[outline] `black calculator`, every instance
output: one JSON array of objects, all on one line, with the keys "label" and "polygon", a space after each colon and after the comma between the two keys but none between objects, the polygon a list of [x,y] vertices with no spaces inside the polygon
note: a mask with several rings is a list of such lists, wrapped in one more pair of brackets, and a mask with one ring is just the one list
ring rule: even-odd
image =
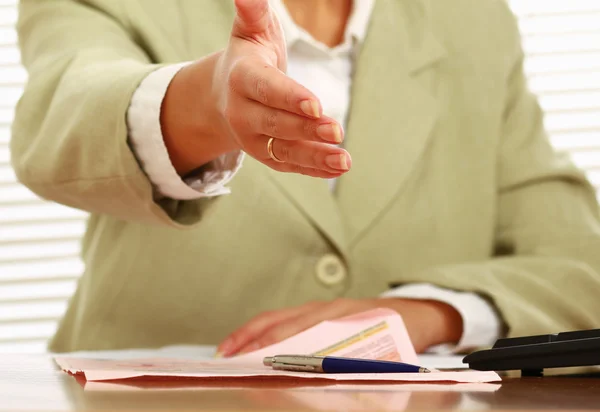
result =
[{"label": "black calculator", "polygon": [[496,371],[521,370],[522,376],[542,376],[544,369],[555,368],[585,366],[600,366],[600,329],[594,329],[553,334],[499,339],[491,349],[474,352],[466,356],[463,360],[471,369],[485,371]]}]

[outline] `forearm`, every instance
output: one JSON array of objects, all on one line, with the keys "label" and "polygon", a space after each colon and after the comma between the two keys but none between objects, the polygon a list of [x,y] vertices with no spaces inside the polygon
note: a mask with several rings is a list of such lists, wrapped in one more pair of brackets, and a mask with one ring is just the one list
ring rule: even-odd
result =
[{"label": "forearm", "polygon": [[74,1],[42,2],[25,0],[21,2],[19,31],[23,61],[29,73],[29,79],[19,106],[16,111],[11,142],[11,157],[16,172],[20,180],[41,197],[90,212],[138,222],[164,224],[177,227],[187,226],[196,222],[199,218],[190,218],[189,210],[170,203],[168,207],[158,202],[150,181],[142,170],[130,147],[127,113],[133,97],[141,82],[151,74],[165,66],[152,64],[143,49],[132,41],[132,37],[118,15],[118,2],[103,1],[98,9]]},{"label": "forearm", "polygon": [[164,141],[172,163],[179,175],[183,176],[225,154],[238,149],[228,134],[220,119],[215,100],[212,95],[212,85],[215,69],[222,52],[218,52],[199,60],[192,64],[181,69],[174,77],[167,90],[162,106],[160,119]]},{"label": "forearm", "polygon": [[401,298],[390,298],[386,300],[386,306],[395,310],[402,315],[406,310],[407,304],[409,304],[414,312],[419,314],[420,319],[428,321],[422,322],[420,327],[410,327],[413,325],[407,325],[412,333],[419,333],[422,337],[418,339],[429,343],[429,347],[442,344],[457,344],[461,338],[463,327],[461,314],[453,307],[443,302],[432,300],[409,300]]},{"label": "forearm", "polygon": [[441,335],[445,339],[440,339],[427,349],[436,352],[465,352],[473,349],[492,346],[498,338],[502,337],[502,326],[503,322],[496,308],[486,299],[476,293],[453,290],[437,287],[431,284],[423,283],[414,283],[391,289],[385,292],[381,297],[391,299],[413,300],[431,302],[443,310],[436,314],[436,318],[442,318],[440,314],[445,316],[443,325],[440,329]]},{"label": "forearm", "polygon": [[559,258],[531,257],[496,258],[489,262],[446,266],[433,268],[419,275],[419,281],[435,282],[438,286],[475,292],[488,297],[494,303],[506,324],[508,336],[519,336],[550,333],[567,330],[595,328],[600,321],[600,302],[597,297],[597,292],[600,288],[600,277],[593,269],[582,262]]}]

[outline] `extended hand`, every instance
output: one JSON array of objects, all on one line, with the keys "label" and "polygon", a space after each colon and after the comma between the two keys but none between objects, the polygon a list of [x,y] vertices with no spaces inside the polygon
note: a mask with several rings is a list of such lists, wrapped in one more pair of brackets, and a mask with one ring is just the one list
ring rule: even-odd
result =
[{"label": "extended hand", "polygon": [[162,110],[161,122],[167,148],[178,173],[184,175],[223,154],[240,149],[264,164],[278,171],[295,173],[324,178],[337,178],[351,168],[351,158],[345,150],[336,146],[343,141],[343,128],[333,119],[323,115],[320,101],[314,94],[285,74],[287,62],[286,45],[279,21],[266,0],[235,0],[237,12],[228,46],[223,51],[187,66],[177,73],[167,91]]},{"label": "extended hand", "polygon": [[459,313],[452,307],[443,303],[435,301],[413,300],[394,298],[384,299],[341,299],[325,302],[319,301],[311,302],[301,306],[264,313],[256,317],[234,332],[218,347],[218,353],[224,356],[229,356],[254,351],[281,341],[326,320],[330,320],[377,308],[388,308],[397,311],[403,319],[416,351],[420,353],[434,345],[445,343],[457,343],[462,334],[462,319]]}]

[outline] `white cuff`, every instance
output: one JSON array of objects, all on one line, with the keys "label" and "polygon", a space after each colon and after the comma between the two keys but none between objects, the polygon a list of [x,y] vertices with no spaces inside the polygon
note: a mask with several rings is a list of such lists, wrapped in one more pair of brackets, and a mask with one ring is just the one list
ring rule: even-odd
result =
[{"label": "white cuff", "polygon": [[482,347],[491,347],[500,336],[501,330],[501,320],[491,304],[476,293],[454,291],[437,287],[430,284],[409,284],[388,291],[381,296],[385,298],[398,298],[440,301],[451,306],[459,312],[463,321],[463,333],[458,345],[445,344],[430,348],[428,352],[443,353],[455,353]]},{"label": "white cuff", "polygon": [[177,200],[188,200],[229,194],[230,190],[226,186],[241,167],[244,155],[241,151],[234,152],[223,155],[206,166],[201,174],[183,180],[179,175],[172,164],[166,147],[164,143],[160,121],[161,106],[168,87],[175,76],[181,69],[191,63],[182,63],[164,67],[153,72],[144,79],[134,94],[127,115],[130,143],[134,153],[159,194]]},{"label": "white cuff", "polygon": [[243,163],[245,157],[245,153],[241,151],[230,152],[219,157],[206,166],[201,174],[197,176],[190,176],[184,180],[185,184],[196,192],[196,196],[193,198],[211,197],[223,195],[231,193],[230,189],[226,186],[240,169]]}]

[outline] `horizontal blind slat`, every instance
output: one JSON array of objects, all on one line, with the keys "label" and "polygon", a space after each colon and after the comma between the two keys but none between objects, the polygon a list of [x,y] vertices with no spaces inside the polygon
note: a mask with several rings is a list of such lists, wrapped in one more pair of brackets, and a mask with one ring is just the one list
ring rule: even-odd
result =
[{"label": "horizontal blind slat", "polygon": [[81,220],[69,221],[41,222],[37,222],[26,224],[22,224],[6,225],[0,226],[0,246],[14,244],[61,240],[62,239],[80,239],[85,230],[85,219],[79,219]]},{"label": "horizontal blind slat", "polygon": [[33,193],[28,189],[24,186],[20,185],[15,182],[15,184],[8,186],[9,185],[0,186],[0,209],[1,211],[4,204],[13,204],[39,200],[38,196]]},{"label": "horizontal blind slat", "polygon": [[10,162],[10,152],[8,146],[4,145],[0,145],[0,163],[7,164],[11,163]]},{"label": "horizontal blind slat", "polygon": [[533,75],[547,73],[565,72],[566,71],[595,69],[600,67],[600,51],[596,52],[580,53],[572,53],[566,58],[562,55],[543,55],[533,56],[527,59],[525,63],[525,69],[527,73]]},{"label": "horizontal blind slat", "polygon": [[78,257],[80,252],[80,241],[74,240],[59,241],[57,240],[52,242],[46,242],[5,244],[0,247],[0,268],[2,268],[2,264],[20,262],[27,264],[27,261],[35,261],[48,259],[69,258]]},{"label": "horizontal blind slat", "polygon": [[566,151],[570,150],[574,151],[587,150],[600,147],[600,131],[589,131],[585,132],[573,132],[555,133],[550,136],[553,146],[560,150]]},{"label": "horizontal blind slat", "polygon": [[27,73],[23,67],[19,65],[13,65],[9,66],[0,66],[0,86],[6,85],[10,85],[15,83],[24,84],[27,78]]},{"label": "horizontal blind slat", "polygon": [[596,167],[600,166],[599,158],[600,160],[600,149],[598,150],[593,150],[582,152],[573,152],[572,157],[575,163],[584,169]]},{"label": "horizontal blind slat", "polygon": [[46,222],[58,219],[76,219],[78,220],[87,216],[85,212],[69,208],[53,203],[40,200],[34,204],[19,206],[6,206],[2,207],[2,214],[0,214],[0,225],[6,223],[8,224],[17,222],[22,223],[29,222],[42,221]]},{"label": "horizontal blind slat", "polygon": [[598,24],[600,20],[600,10],[594,11],[593,10],[559,15],[554,14],[550,15],[533,15],[522,18],[519,25],[523,36],[536,36],[550,34],[560,34],[576,32],[589,32],[600,31]]},{"label": "horizontal blind slat", "polygon": [[559,130],[573,130],[584,129],[582,130],[596,129],[600,130],[600,110],[590,110],[592,111],[581,112],[583,111],[568,113],[556,113],[552,116],[546,116],[545,123],[546,127],[550,130],[558,131]]},{"label": "horizontal blind slat", "polygon": [[12,108],[8,108],[0,107],[0,127],[4,127],[9,126],[12,121],[14,117],[14,109]]},{"label": "horizontal blind slat", "polygon": [[75,290],[76,284],[76,280],[64,280],[66,281],[52,282],[24,283],[23,284],[5,285],[0,286],[0,302],[5,303],[17,303],[34,302],[38,300],[54,300],[61,299],[68,300]]},{"label": "horizontal blind slat", "polygon": [[15,45],[3,46],[0,45],[0,65],[17,64],[21,61],[21,56],[18,50]]},{"label": "horizontal blind slat", "polygon": [[65,278],[66,277],[77,277],[83,272],[84,268],[83,262],[76,255],[71,257],[54,260],[48,259],[44,261],[36,261],[12,263],[4,263],[0,262],[0,283],[14,283],[19,281],[40,280],[57,277]]},{"label": "horizontal blind slat", "polygon": [[0,28],[0,46],[5,45],[12,45],[16,44],[17,40],[17,36],[16,31],[12,28]]},{"label": "horizontal blind slat", "polygon": [[528,53],[541,54],[562,52],[571,53],[585,51],[600,51],[600,32],[590,32],[588,33],[570,33],[553,35],[553,34],[534,36],[527,36],[523,37],[523,48]]},{"label": "horizontal blind slat", "polygon": [[575,74],[571,73],[565,74],[552,74],[544,76],[532,77],[530,78],[529,85],[534,92],[558,92],[573,91],[600,90],[600,70],[599,72],[595,72]]},{"label": "horizontal blind slat", "polygon": [[17,179],[15,174],[12,168],[7,165],[4,166],[0,165],[0,185],[13,184]]},{"label": "horizontal blind slat", "polygon": [[548,15],[567,14],[577,12],[589,12],[600,11],[600,4],[595,0],[571,0],[567,1],[561,0],[510,0],[509,3],[516,14],[521,17],[526,17],[530,15]]},{"label": "horizontal blind slat", "polygon": [[10,129],[11,128],[3,126],[5,127],[0,126],[0,144],[4,145],[8,145],[11,133]]},{"label": "horizontal blind slat", "polygon": [[0,25],[8,27],[9,26],[13,28],[17,21],[17,9],[14,7],[2,7],[1,11],[0,12]]},{"label": "horizontal blind slat", "polygon": [[21,321],[33,321],[41,319],[57,319],[63,315],[67,306],[67,301],[60,299],[62,300],[19,303],[0,303],[0,323],[13,323]]},{"label": "horizontal blind slat", "polygon": [[37,339],[51,336],[56,331],[57,325],[57,320],[48,320],[50,321],[45,321],[29,323],[4,325],[0,323],[0,342],[8,342],[23,339]]},{"label": "horizontal blind slat", "polygon": [[539,101],[549,117],[554,112],[569,110],[600,110],[600,90],[597,91],[586,91],[566,93],[559,93],[542,95],[539,97]]},{"label": "horizontal blind slat", "polygon": [[15,106],[22,95],[24,87],[24,83],[18,82],[13,82],[4,84],[4,86],[0,80],[0,89],[2,92],[0,95],[0,107],[7,110],[11,110]]},{"label": "horizontal blind slat", "polygon": [[45,338],[39,339],[20,340],[17,342],[0,342],[0,353],[28,354],[37,353],[42,353],[46,352],[47,348],[47,337],[43,337]]}]

